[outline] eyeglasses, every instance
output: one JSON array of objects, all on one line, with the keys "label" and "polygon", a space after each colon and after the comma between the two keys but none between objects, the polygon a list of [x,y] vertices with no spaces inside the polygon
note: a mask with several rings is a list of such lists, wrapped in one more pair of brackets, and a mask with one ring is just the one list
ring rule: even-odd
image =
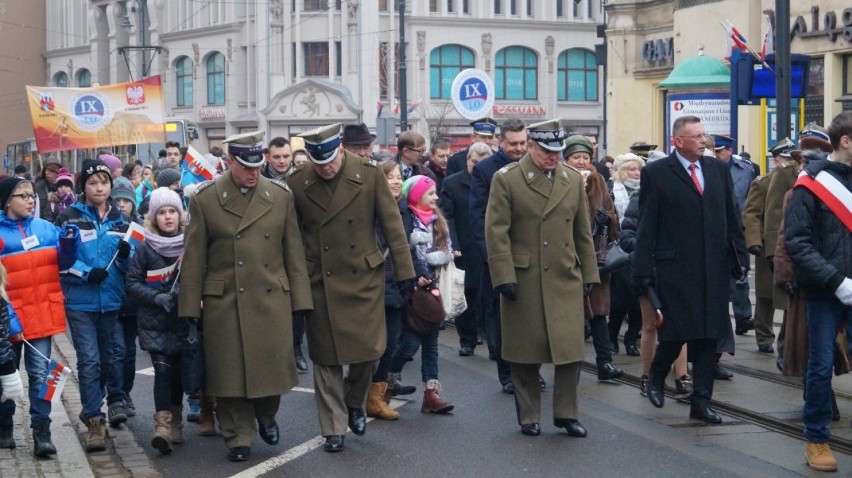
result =
[{"label": "eyeglasses", "polygon": [[19,197],[23,199],[25,201],[34,200],[37,196],[34,194],[28,194],[25,193],[21,194],[12,194],[11,197]]},{"label": "eyeglasses", "polygon": [[417,152],[417,153],[422,155],[425,151],[426,148],[424,147],[419,149],[415,148],[406,147],[405,149],[409,149],[408,150]]},{"label": "eyeglasses", "polygon": [[696,135],[687,136],[683,135],[679,135],[678,137],[683,138],[689,138],[696,141],[700,141],[702,139],[706,138],[706,134],[700,134]]}]

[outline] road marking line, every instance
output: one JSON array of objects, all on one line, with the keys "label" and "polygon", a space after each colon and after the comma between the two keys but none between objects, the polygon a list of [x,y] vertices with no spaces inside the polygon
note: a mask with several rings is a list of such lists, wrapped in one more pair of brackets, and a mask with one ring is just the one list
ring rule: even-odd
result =
[{"label": "road marking line", "polygon": [[[323,436],[317,436],[296,446],[273,458],[269,459],[239,473],[231,476],[230,478],[252,478],[262,475],[282,466],[320,447],[324,444],[325,440]],[[409,400],[392,399],[390,408],[396,409],[407,403]],[[374,420],[374,418],[367,418],[368,423]]]},{"label": "road marking line", "polygon": [[293,391],[307,393],[315,393],[315,390],[310,388],[296,387],[295,387],[291,390]]},{"label": "road marking line", "polygon": [[136,374],[149,376],[153,376],[155,375],[153,366],[145,369],[138,370],[137,369]]}]

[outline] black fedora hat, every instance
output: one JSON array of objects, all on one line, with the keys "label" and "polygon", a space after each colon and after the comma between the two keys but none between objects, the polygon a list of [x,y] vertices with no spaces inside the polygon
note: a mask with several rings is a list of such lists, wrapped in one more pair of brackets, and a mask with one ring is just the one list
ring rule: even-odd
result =
[{"label": "black fedora hat", "polygon": [[372,134],[364,123],[352,124],[344,126],[341,140],[343,144],[362,145],[371,143],[376,139],[376,135]]}]

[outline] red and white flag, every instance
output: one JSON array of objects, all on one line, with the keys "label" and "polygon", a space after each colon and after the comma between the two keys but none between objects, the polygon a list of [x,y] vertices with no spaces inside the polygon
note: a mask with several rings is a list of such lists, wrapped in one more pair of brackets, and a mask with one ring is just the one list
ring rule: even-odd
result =
[{"label": "red and white flag", "polygon": [[128,229],[123,238],[128,243],[135,247],[139,247],[144,243],[145,239],[144,227],[134,222],[130,222]]},{"label": "red and white flag", "polygon": [[70,369],[64,364],[56,360],[50,360],[47,367],[47,372],[39,390],[38,397],[43,400],[48,401],[52,401],[60,396],[63,389],[71,374]]}]

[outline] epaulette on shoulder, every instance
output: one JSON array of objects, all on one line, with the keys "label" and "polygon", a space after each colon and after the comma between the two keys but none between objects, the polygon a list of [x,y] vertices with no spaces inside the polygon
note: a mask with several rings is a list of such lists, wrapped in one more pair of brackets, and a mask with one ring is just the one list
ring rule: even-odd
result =
[{"label": "epaulette on shoulder", "polygon": [[504,166],[499,170],[498,169],[498,173],[503,174],[505,174],[512,169],[518,166],[518,162],[513,162]]},{"label": "epaulette on shoulder", "polygon": [[196,196],[201,193],[205,190],[209,188],[215,181],[213,180],[209,180],[211,181],[206,181],[197,185],[195,192]]},{"label": "epaulette on shoulder", "polygon": [[367,161],[366,164],[373,167],[378,167],[378,163],[375,159],[371,159]]},{"label": "epaulette on shoulder", "polygon": [[272,179],[270,182],[288,191],[289,193],[290,189],[289,186],[283,181],[279,179]]},{"label": "epaulette on shoulder", "polygon": [[754,180],[754,182],[759,182],[766,178],[768,176],[764,175],[759,175],[761,176],[757,176]]}]

